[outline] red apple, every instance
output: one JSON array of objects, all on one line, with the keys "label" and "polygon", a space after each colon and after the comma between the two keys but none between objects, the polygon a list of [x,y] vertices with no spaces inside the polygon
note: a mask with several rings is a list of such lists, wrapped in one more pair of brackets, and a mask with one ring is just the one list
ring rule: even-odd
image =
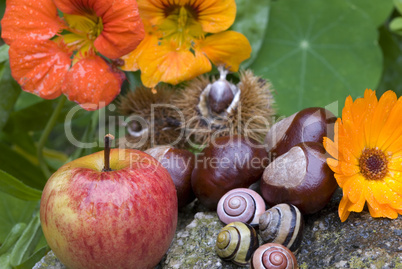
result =
[{"label": "red apple", "polygon": [[75,160],[63,166],[53,174],[45,186],[41,200],[40,215],[43,231],[49,245],[61,262],[71,269],[114,268],[114,269],[153,268],[162,258],[168,249],[174,235],[177,223],[177,199],[175,187],[167,170],[160,165],[154,158],[140,151],[129,149],[115,149],[110,151],[110,165],[111,171],[104,169],[104,151],[96,153]]}]

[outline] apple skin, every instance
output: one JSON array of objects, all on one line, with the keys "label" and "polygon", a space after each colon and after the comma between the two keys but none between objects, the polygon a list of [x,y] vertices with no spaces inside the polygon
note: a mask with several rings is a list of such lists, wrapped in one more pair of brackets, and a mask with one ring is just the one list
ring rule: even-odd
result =
[{"label": "apple skin", "polygon": [[83,157],[66,164],[56,171],[48,181],[43,191],[40,209],[40,217],[43,231],[49,245],[55,254],[65,266],[71,269],[116,268],[114,269],[154,268],[166,253],[173,239],[177,224],[177,214],[178,210],[176,190],[168,171],[159,164],[154,158],[143,152],[131,149],[112,149],[110,153],[110,166],[114,171],[102,172],[104,155],[103,151]]}]

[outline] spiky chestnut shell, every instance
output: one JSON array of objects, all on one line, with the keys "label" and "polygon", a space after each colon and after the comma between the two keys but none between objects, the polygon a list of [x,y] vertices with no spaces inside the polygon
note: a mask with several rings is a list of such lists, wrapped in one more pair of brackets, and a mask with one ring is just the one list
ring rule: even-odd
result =
[{"label": "spiky chestnut shell", "polygon": [[[251,138],[257,141],[262,142],[272,123],[272,117],[275,112],[273,107],[274,101],[272,94],[272,87],[270,82],[254,75],[252,71],[247,70],[240,73],[240,82],[236,85],[229,82],[231,88],[237,88],[238,94],[234,90],[234,97],[232,102],[226,110],[220,113],[215,112],[202,103],[206,103],[207,97],[203,95],[204,90],[210,85],[217,81],[204,76],[199,77],[189,82],[186,87],[175,95],[172,100],[172,104],[179,108],[183,114],[184,122],[181,127],[189,139],[191,143],[207,146],[213,138],[231,135],[243,135]],[[228,96],[225,100],[231,100]],[[228,102],[224,102],[226,107]]]},{"label": "spiky chestnut shell", "polygon": [[180,118],[179,112],[175,108],[170,105],[172,96],[174,95],[174,90],[166,86],[160,86],[152,90],[144,87],[139,87],[119,99],[118,112],[122,115],[127,117],[125,122],[127,130],[126,134],[118,140],[119,147],[124,148],[132,148],[141,150],[145,150],[152,147],[160,145],[173,145],[180,148],[183,144],[183,138],[179,128],[180,122],[175,118]]}]

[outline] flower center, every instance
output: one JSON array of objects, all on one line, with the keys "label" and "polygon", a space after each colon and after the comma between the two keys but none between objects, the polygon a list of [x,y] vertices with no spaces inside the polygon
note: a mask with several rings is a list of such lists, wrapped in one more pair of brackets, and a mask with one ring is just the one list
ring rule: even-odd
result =
[{"label": "flower center", "polygon": [[387,168],[388,161],[386,155],[382,151],[377,148],[367,149],[366,147],[363,151],[361,156],[359,160],[359,164],[360,170],[363,175],[366,179],[373,180],[379,180],[383,179],[386,175],[388,171],[388,166]]},{"label": "flower center", "polygon": [[94,50],[93,43],[96,38],[100,35],[103,30],[102,18],[99,17],[93,14],[86,14],[85,16],[79,15],[64,14],[64,18],[67,23],[69,27],[66,34],[63,34],[63,40],[68,46],[80,51],[83,54],[90,50]]},{"label": "flower center", "polygon": [[163,37],[175,42],[179,47],[184,46],[186,50],[192,45],[192,39],[202,37],[204,34],[201,24],[198,22],[196,9],[194,9],[190,6],[171,6],[166,8],[165,13],[166,19],[163,23],[159,25],[159,29],[161,32]]}]

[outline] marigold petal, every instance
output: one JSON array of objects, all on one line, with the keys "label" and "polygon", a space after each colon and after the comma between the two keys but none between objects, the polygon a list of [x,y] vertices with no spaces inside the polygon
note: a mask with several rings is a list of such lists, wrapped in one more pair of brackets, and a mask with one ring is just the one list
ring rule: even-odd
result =
[{"label": "marigold petal", "polygon": [[341,173],[341,168],[340,168],[338,160],[330,158],[326,158],[328,159],[326,160],[328,165],[334,173],[342,174]]},{"label": "marigold petal", "polygon": [[326,137],[324,137],[323,140],[323,145],[326,150],[333,158],[338,159],[338,145],[336,144],[330,139]]},{"label": "marigold petal", "polygon": [[366,103],[365,115],[363,120],[363,124],[365,141],[365,147],[370,148],[372,148],[373,141],[372,143],[373,138],[371,136],[370,138],[371,132],[371,125],[373,117],[373,115],[378,103],[378,100],[375,94],[375,91],[369,90],[371,89],[366,89],[364,96],[364,99]]},{"label": "marigold petal", "polygon": [[347,176],[352,176],[360,172],[360,171],[359,167],[353,164],[346,162],[340,161],[340,165],[342,173]]},{"label": "marigold petal", "polygon": [[350,95],[346,98],[345,103],[345,104],[342,110],[342,121],[353,120],[352,108],[353,104],[353,100],[351,96]]},{"label": "marigold petal", "polygon": [[55,42],[47,40],[45,41],[34,41],[27,43],[20,41],[13,42],[9,50],[10,65],[13,77],[21,86],[24,91],[33,93],[45,99],[53,99],[57,97],[61,94],[61,88],[66,74],[70,66],[71,62],[70,58],[71,54],[66,51]]},{"label": "marigold petal", "polygon": [[366,201],[365,199],[364,192],[362,192],[361,191],[360,196],[357,201],[357,202],[349,206],[348,211],[359,212],[361,212],[363,209]]},{"label": "marigold petal", "polygon": [[343,190],[344,196],[346,196],[349,198],[350,202],[354,204],[358,202],[362,194],[365,187],[365,181],[359,173],[355,175],[348,178],[343,186]]},{"label": "marigold petal", "polygon": [[396,94],[392,91],[386,91],[381,97],[373,113],[372,119],[370,123],[370,134],[368,140],[369,140],[368,147],[371,148],[379,147],[383,144],[380,140],[378,144],[378,138],[389,116],[389,115],[397,100]]},{"label": "marigold petal", "polygon": [[251,47],[249,42],[245,36],[239,33],[232,31],[228,31],[220,33],[209,36],[204,39],[199,41],[197,45],[197,50],[202,51],[216,66],[222,65],[226,67],[230,70],[235,72],[238,71],[240,63],[245,60],[249,58],[251,53]]},{"label": "marigold petal", "polygon": [[401,196],[402,196],[402,182],[400,179],[399,181],[394,179],[390,177],[387,177],[385,180],[388,187]]},{"label": "marigold petal", "polygon": [[392,156],[389,160],[388,165],[388,169],[401,172],[402,174],[402,156]]},{"label": "marigold petal", "polygon": [[58,16],[57,10],[52,0],[7,0],[5,13],[1,22],[2,26],[2,37],[6,43],[10,45],[13,42],[17,40],[23,40],[27,42],[38,40],[46,40],[51,38],[61,30],[62,23]]},{"label": "marigold petal", "polygon": [[391,189],[388,186],[385,182],[386,181],[371,181],[367,184],[370,184],[370,187],[377,202],[382,205],[386,204],[395,209],[402,209],[402,197],[395,192]]},{"label": "marigold petal", "polygon": [[401,136],[402,138],[402,128],[401,124],[402,106],[402,98],[399,98],[392,109],[387,120],[387,121],[381,131],[378,139],[379,143],[379,147],[385,152],[390,152],[395,153],[402,150],[402,144],[398,140],[402,141]]},{"label": "marigold petal", "polygon": [[69,100],[76,102],[86,110],[95,110],[103,107],[109,104],[120,92],[121,85],[125,78],[124,73],[118,70],[115,70],[106,63],[105,60],[98,56],[92,56],[83,58],[76,63],[67,74],[65,80],[62,90],[68,96]]},{"label": "marigold petal", "polygon": [[338,214],[342,222],[346,221],[346,220],[350,214],[350,211],[347,209],[352,205],[349,200],[346,196],[343,196],[340,202],[338,209]]},{"label": "marigold petal", "polygon": [[386,204],[380,204],[376,199],[374,196],[374,192],[371,186],[368,185],[365,191],[365,194],[369,210],[372,217],[385,217],[393,219],[395,219],[398,215],[395,209],[392,208]]},{"label": "marigold petal", "polygon": [[339,187],[343,188],[344,185],[350,177],[351,176],[346,176],[342,174],[334,174],[334,176],[339,186]]}]

